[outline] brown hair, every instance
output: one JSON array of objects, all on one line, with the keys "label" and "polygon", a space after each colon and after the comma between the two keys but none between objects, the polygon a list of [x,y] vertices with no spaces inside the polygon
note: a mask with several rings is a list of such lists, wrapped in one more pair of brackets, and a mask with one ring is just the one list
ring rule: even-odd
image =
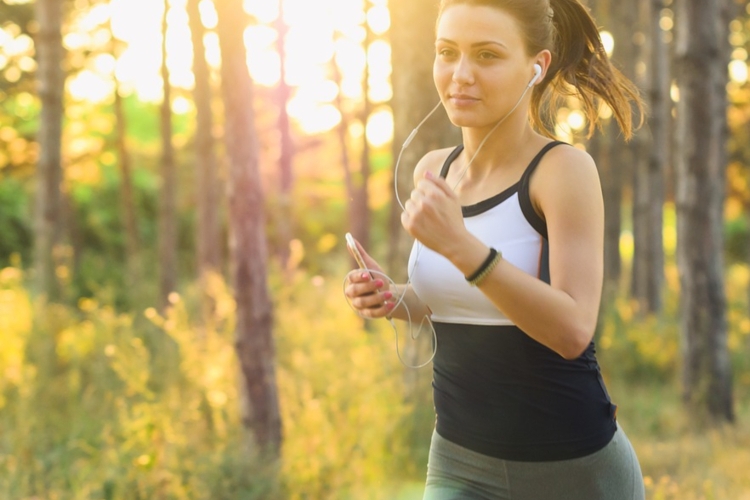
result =
[{"label": "brown hair", "polygon": [[[531,112],[532,123],[539,131],[550,137],[554,137],[554,130],[550,125],[555,123],[557,111],[563,97],[574,95],[580,98],[589,124],[589,136],[593,133],[599,121],[599,105],[603,102],[611,108],[618,124],[626,138],[632,137],[633,131],[643,123],[644,107],[637,87],[612,65],[605,51],[596,25],[588,10],[577,0],[440,0],[440,15],[450,6],[461,4],[488,6],[504,10],[519,22],[528,54],[532,55],[547,48],[552,54],[552,60],[545,79],[533,88]],[[633,104],[638,111],[640,121],[636,127],[633,123]]]}]

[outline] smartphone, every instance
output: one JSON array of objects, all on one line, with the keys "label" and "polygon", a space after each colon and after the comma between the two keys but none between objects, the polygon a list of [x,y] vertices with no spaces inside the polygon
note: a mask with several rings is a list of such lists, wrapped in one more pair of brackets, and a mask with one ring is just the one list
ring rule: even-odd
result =
[{"label": "smartphone", "polygon": [[354,239],[350,232],[346,232],[345,237],[347,246],[354,257],[357,263],[361,269],[367,269],[364,259],[359,251],[357,247]]}]

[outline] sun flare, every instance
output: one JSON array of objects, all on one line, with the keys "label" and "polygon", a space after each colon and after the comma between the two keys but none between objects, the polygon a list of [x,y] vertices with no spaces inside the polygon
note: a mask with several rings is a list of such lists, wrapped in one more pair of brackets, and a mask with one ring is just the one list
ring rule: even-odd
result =
[{"label": "sun flare", "polygon": [[[255,83],[267,87],[277,86],[282,74],[277,26],[280,14],[287,30],[284,48],[285,57],[284,66],[285,81],[294,91],[288,110],[302,132],[309,133],[325,132],[338,125],[342,113],[333,106],[337,96],[354,100],[363,99],[364,78],[367,73],[368,98],[376,105],[388,102],[392,97],[390,45],[382,39],[373,40],[366,51],[362,46],[366,37],[365,22],[376,38],[390,28],[390,17],[385,0],[377,0],[366,12],[363,0],[284,0],[281,13],[279,0],[248,1],[244,3],[251,22],[245,33],[248,69]],[[124,93],[135,92],[142,101],[159,103],[164,97],[160,73],[161,63],[163,2],[150,0],[113,0],[88,10],[75,21],[77,29],[66,35],[64,43],[71,50],[93,47],[102,40],[91,34],[112,33],[125,47],[115,55],[105,54],[93,58],[86,69],[69,80],[69,89],[74,99],[101,102],[111,98],[113,75]],[[167,16],[167,64],[170,74],[170,82],[174,87],[189,90],[195,85],[192,70],[193,51],[185,0],[170,0]],[[218,38],[214,30],[217,24],[217,15],[212,3],[205,0],[200,3],[201,18],[208,31],[204,39],[208,64],[216,70],[221,61]],[[367,136],[374,145],[383,145],[392,139],[393,127],[392,117],[389,111],[372,117],[367,126]],[[184,102],[172,103],[176,112],[188,112]],[[333,67],[334,63],[340,73],[338,84]]]}]

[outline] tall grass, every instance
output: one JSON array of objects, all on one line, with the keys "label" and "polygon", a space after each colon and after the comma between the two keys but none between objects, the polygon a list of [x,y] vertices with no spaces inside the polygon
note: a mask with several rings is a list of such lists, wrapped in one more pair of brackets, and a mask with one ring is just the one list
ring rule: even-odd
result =
[{"label": "tall grass", "polygon": [[[211,280],[205,289],[190,288],[183,296],[172,295],[170,309],[161,315],[154,308],[125,314],[93,299],[83,299],[74,307],[34,302],[27,291],[22,270],[11,266],[0,273],[0,499],[29,499],[396,499],[420,498],[432,421],[429,367],[420,372],[415,395],[405,395],[404,370],[395,355],[392,332],[386,323],[365,324],[344,305],[340,279],[293,272],[282,281],[280,273],[272,273],[276,321],[277,374],[284,435],[282,459],[278,465],[254,454],[240,420],[237,367],[233,349],[234,304],[229,290],[219,277]],[[650,499],[750,499],[750,365],[746,358],[750,342],[747,295],[749,272],[742,266],[728,272],[730,339],[736,373],[738,424],[727,428],[696,429],[684,412],[679,398],[679,343],[676,294],[668,293],[666,313],[660,318],[640,318],[634,304],[621,299],[604,314],[598,345],[604,373],[619,410],[618,417],[639,453]],[[212,300],[212,317],[199,322],[200,296],[206,291]]]}]

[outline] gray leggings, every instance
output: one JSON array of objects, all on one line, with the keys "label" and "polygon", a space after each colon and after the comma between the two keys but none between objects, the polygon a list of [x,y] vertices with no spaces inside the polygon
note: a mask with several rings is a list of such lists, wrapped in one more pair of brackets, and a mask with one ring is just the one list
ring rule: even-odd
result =
[{"label": "gray leggings", "polygon": [[502,460],[474,452],[447,440],[433,432],[429,458],[426,486],[424,500],[645,500],[645,494],[641,471],[636,455],[626,435],[619,427],[611,441],[602,449],[592,454],[576,459],[546,462],[523,462]]}]

